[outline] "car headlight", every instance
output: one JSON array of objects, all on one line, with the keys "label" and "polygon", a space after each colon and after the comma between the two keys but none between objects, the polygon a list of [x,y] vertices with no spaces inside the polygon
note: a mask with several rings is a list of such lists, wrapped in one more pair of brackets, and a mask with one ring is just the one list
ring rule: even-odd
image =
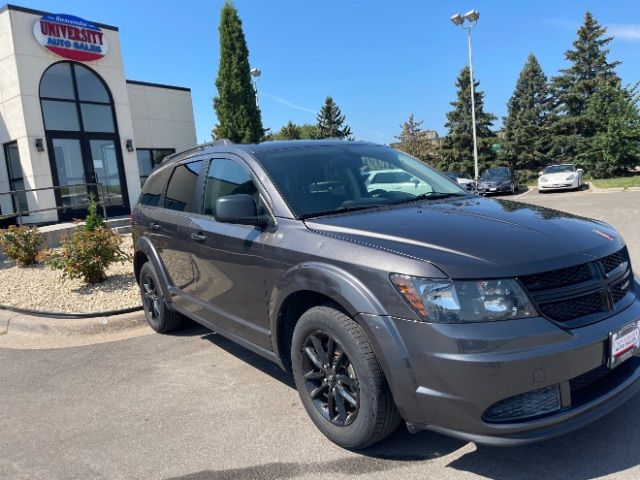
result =
[{"label": "car headlight", "polygon": [[501,186],[510,186],[512,181],[508,180],[506,181],[501,182]]},{"label": "car headlight", "polygon": [[546,179],[548,178],[543,176],[539,179],[542,183],[546,183],[548,179]]},{"label": "car headlight", "polygon": [[566,181],[570,181],[574,179],[575,177],[576,176],[572,174],[565,178]]},{"label": "car headlight", "polygon": [[409,305],[424,321],[438,323],[453,323],[482,322],[524,318],[537,316],[537,312],[516,280],[510,279],[462,281],[452,280],[432,279],[396,274],[391,274],[390,278],[395,287]]}]

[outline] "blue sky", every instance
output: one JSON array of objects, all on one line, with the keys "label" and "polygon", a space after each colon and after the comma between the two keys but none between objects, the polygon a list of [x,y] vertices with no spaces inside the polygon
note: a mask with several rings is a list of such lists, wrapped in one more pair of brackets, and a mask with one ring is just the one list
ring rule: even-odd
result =
[{"label": "blue sky", "polygon": [[[482,16],[473,33],[475,74],[485,95],[485,109],[502,118],[519,73],[529,52],[534,52],[549,77],[565,66],[564,53],[570,46],[587,9],[616,36],[611,45],[610,59],[624,62],[617,70],[625,83],[640,81],[640,15],[635,1],[496,1],[452,1],[326,0],[320,1],[262,0],[235,0],[243,25],[250,52],[250,62],[263,71],[258,85],[264,126],[276,130],[288,121],[315,123],[315,116],[326,96],[331,94],[341,108],[357,139],[386,143],[393,142],[400,125],[412,113],[428,128],[444,134],[445,114],[455,96],[454,79],[467,60],[466,38],[463,30],[452,25],[448,19],[454,12],[477,8]],[[223,0],[149,1],[13,0],[19,5],[55,13],[65,13],[119,27],[127,79],[189,86],[192,90],[198,142],[208,141],[216,120],[211,100],[214,95],[219,53],[217,28]]]}]

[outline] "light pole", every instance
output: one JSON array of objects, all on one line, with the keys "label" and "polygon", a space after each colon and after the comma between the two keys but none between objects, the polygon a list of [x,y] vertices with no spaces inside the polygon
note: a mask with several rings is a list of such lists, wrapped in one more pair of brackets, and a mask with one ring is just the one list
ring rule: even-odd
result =
[{"label": "light pole", "polygon": [[250,73],[253,78],[253,84],[255,92],[256,101],[256,105],[259,109],[259,101],[258,94],[257,81],[259,78],[261,74],[261,70],[257,68],[250,68]]},{"label": "light pole", "polygon": [[460,26],[466,30],[468,35],[468,51],[470,76],[471,98],[472,124],[473,149],[474,161],[474,178],[477,184],[479,175],[478,166],[477,136],[476,131],[475,101],[475,97],[474,93],[475,89],[473,73],[472,56],[472,47],[471,30],[476,25],[480,15],[477,10],[469,10],[464,16],[457,13],[453,15],[450,19],[456,26]]}]

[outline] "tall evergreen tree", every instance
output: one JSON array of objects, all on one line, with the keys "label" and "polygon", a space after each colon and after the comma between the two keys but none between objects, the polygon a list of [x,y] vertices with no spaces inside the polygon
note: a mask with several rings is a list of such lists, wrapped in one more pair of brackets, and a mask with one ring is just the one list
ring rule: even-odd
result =
[{"label": "tall evergreen tree", "polygon": [[342,139],[351,137],[351,131],[349,126],[344,124],[345,118],[340,109],[330,96],[325,98],[325,102],[317,116],[317,120],[318,138],[338,138]]},{"label": "tall evergreen tree", "polygon": [[584,115],[595,125],[595,133],[586,140],[586,146],[577,158],[578,163],[587,168],[592,176],[598,178],[624,174],[630,169],[640,164],[640,112],[638,108],[638,95],[637,86],[633,88],[625,88],[609,83],[604,83],[590,98]]},{"label": "tall evergreen tree", "polygon": [[433,163],[435,156],[435,152],[434,143],[426,137],[427,132],[420,127],[424,122],[415,120],[414,115],[410,114],[408,119],[401,126],[401,133],[394,138],[401,140],[399,144],[393,145],[397,148],[421,160],[426,163]]},{"label": "tall evergreen tree", "polygon": [[[471,101],[470,97],[471,91],[470,70],[466,66],[460,73],[456,81],[457,93],[457,99],[451,103],[453,109],[446,114],[447,120],[445,126],[448,130],[448,134],[444,139],[440,150],[441,160],[438,166],[441,170],[458,170],[472,175],[474,170]],[[490,147],[495,136],[490,128],[497,117],[484,111],[484,93],[478,90],[479,82],[475,81],[474,86],[476,121],[476,131],[478,142],[478,161],[480,170],[489,166],[495,161],[495,154]]]},{"label": "tall evergreen tree", "polygon": [[536,171],[547,164],[552,146],[549,136],[550,132],[550,121],[553,107],[547,78],[534,55],[530,54],[518,78],[514,92],[508,103],[508,113],[504,120],[504,130],[505,136],[502,150],[500,154],[500,160],[505,161],[512,169],[528,169]]},{"label": "tall evergreen tree", "polygon": [[250,72],[249,55],[240,19],[236,10],[231,1],[226,1],[222,9],[219,28],[220,44],[220,58],[218,76],[216,80],[218,95],[214,98],[214,102],[218,123],[212,132],[213,138],[227,138],[236,143],[252,143],[260,141],[264,134],[260,111],[257,105],[256,94],[251,82]]},{"label": "tall evergreen tree", "polygon": [[553,78],[552,86],[556,104],[556,121],[554,121],[554,154],[559,160],[572,162],[589,144],[588,140],[595,132],[595,125],[585,113],[590,99],[599,89],[606,85],[619,85],[621,81],[614,70],[621,62],[607,60],[609,51],[607,47],[613,38],[606,36],[606,28],[598,23],[590,12],[586,12],[583,24],[577,31],[577,37],[573,44],[574,48],[567,51],[564,56],[571,64],[570,68],[562,69],[559,75]]}]

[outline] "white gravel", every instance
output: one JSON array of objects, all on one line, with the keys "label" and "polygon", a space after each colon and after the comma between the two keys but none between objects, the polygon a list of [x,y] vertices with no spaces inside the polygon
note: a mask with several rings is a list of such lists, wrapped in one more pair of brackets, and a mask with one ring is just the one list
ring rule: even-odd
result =
[{"label": "white gravel", "polygon": [[[131,262],[113,264],[107,271],[108,279],[100,284],[88,285],[81,279],[63,279],[61,271],[52,269],[42,264],[30,267],[19,268],[12,262],[0,255],[0,304],[28,309],[59,312],[82,313],[123,309],[140,305],[140,295],[135,279]],[[122,246],[125,251],[132,252],[130,239],[125,239]]]}]

